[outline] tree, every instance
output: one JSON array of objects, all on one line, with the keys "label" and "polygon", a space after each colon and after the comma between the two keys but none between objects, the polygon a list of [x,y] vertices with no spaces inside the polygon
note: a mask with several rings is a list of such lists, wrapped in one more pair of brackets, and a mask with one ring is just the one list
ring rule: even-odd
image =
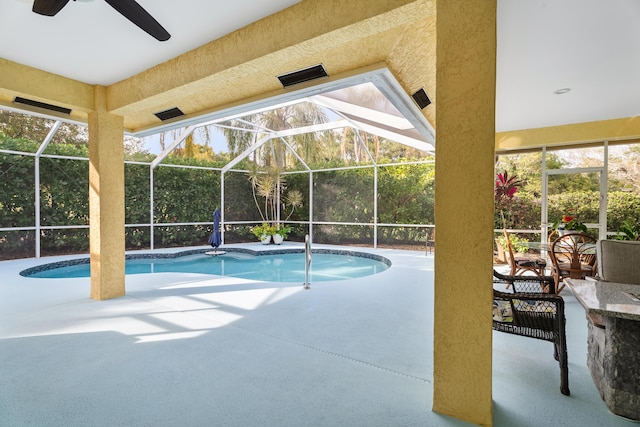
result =
[{"label": "tree", "polygon": [[[190,158],[208,161],[218,159],[210,145],[213,138],[210,130],[208,126],[203,126],[195,129],[184,138],[182,145],[175,148],[170,154],[171,157],[177,157]],[[164,132],[159,135],[159,144],[162,151],[166,150],[168,137],[174,141],[182,136],[187,128],[181,128],[172,130],[168,132]]]},{"label": "tree", "polygon": [[124,136],[124,153],[129,156],[140,154],[148,154],[148,152],[143,149],[144,145],[144,141],[140,138],[129,136]]},{"label": "tree", "polygon": [[[293,214],[296,208],[301,207],[303,198],[302,193],[297,190],[289,190],[285,195],[286,186],[286,182],[282,174],[282,169],[277,165],[273,165],[266,167],[260,167],[253,162],[248,178],[251,184],[253,198],[263,223],[275,223],[280,221],[281,214],[286,215],[284,221],[287,221]],[[258,198],[262,198],[264,205],[259,204]],[[286,212],[288,206],[290,210],[289,213]],[[277,210],[282,206],[282,211]]]},{"label": "tree", "polygon": [[[369,133],[351,128],[344,128],[342,138],[342,148],[343,160],[347,163],[351,160],[358,164],[364,155],[362,143],[366,146],[375,161],[380,157],[380,146],[381,138],[377,135],[369,134]],[[369,83],[342,89],[340,95],[345,98],[345,101],[355,105],[377,111],[387,111],[391,109],[395,109],[389,100],[372,84]],[[353,146],[353,160],[348,157],[349,151],[347,147],[347,142],[352,142]]]},{"label": "tree", "polygon": [[507,221],[506,216],[511,216],[510,208],[516,192],[517,192],[519,184],[520,186],[522,182],[515,175],[509,176],[507,171],[498,174],[496,179],[494,192],[495,194],[495,203],[497,208],[499,209],[502,226],[502,228],[507,228]]},{"label": "tree", "polygon": [[[0,132],[9,138],[16,139],[25,138],[37,142],[43,142],[46,137],[55,123],[55,120],[38,117],[26,114],[17,113],[9,111],[0,110]],[[51,144],[88,145],[88,132],[87,127],[63,122],[58,129],[53,137]]]},{"label": "tree", "polygon": [[0,132],[10,139],[19,139],[24,138],[42,142],[48,133],[50,128],[53,124],[53,121],[44,119],[38,117],[4,110],[0,110]]},{"label": "tree", "polygon": [[640,193],[640,146],[633,145],[626,148],[621,154],[611,156],[609,160],[609,190],[619,190]]},{"label": "tree", "polygon": [[[235,119],[225,123],[221,127],[227,140],[230,151],[235,154],[239,154],[268,133],[291,129],[323,123],[327,121],[326,112],[312,103],[301,103],[286,106],[253,115],[240,119]],[[318,156],[318,136],[314,133],[303,133],[291,136],[288,140],[294,149],[308,162],[313,162]],[[270,143],[265,150],[261,150],[255,160],[263,164],[276,164],[283,169],[289,164],[286,147],[282,141]]]}]

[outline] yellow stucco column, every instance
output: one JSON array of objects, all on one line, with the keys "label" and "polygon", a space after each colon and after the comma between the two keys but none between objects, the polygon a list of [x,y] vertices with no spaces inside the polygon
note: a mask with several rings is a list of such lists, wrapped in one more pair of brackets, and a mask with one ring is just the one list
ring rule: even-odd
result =
[{"label": "yellow stucco column", "polygon": [[437,119],[435,217],[438,237],[435,264],[434,365],[434,393],[433,410],[480,425],[492,426],[492,343],[491,310],[492,305],[493,195],[495,120],[495,50],[496,0],[439,0],[437,4],[436,86],[437,90],[436,115]]},{"label": "yellow stucco column", "polygon": [[123,118],[106,112],[106,87],[95,86],[95,111],[89,114],[89,155],[90,159],[89,174],[90,240],[91,279],[91,298],[101,300],[118,297],[125,294],[125,280],[124,187]]}]

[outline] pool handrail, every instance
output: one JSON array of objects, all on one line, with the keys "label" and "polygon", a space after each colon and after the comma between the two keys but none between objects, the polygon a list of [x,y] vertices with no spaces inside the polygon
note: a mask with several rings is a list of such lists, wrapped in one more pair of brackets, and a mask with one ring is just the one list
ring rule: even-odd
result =
[{"label": "pool handrail", "polygon": [[311,251],[311,244],[309,235],[307,234],[305,237],[305,281],[303,285],[303,289],[310,289],[309,275],[309,271],[311,263],[312,256]]}]

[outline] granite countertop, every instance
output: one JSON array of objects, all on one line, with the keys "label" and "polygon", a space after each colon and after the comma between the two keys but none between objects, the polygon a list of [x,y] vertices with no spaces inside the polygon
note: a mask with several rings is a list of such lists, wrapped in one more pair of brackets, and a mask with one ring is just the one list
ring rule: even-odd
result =
[{"label": "granite countertop", "polygon": [[584,308],[590,313],[595,313],[605,316],[614,317],[631,320],[640,320],[640,285],[626,284],[600,281],[592,279],[581,280],[575,279],[565,279],[569,288]]}]

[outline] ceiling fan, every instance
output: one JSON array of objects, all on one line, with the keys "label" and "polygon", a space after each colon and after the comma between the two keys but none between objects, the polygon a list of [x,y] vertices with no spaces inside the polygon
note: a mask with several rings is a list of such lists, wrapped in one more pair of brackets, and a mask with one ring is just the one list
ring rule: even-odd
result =
[{"label": "ceiling fan", "polygon": [[[160,41],[166,41],[171,37],[169,33],[143,8],[134,0],[104,0],[113,8],[126,18],[153,37]],[[55,16],[70,0],[34,0],[32,11],[38,14],[48,16]]]}]

